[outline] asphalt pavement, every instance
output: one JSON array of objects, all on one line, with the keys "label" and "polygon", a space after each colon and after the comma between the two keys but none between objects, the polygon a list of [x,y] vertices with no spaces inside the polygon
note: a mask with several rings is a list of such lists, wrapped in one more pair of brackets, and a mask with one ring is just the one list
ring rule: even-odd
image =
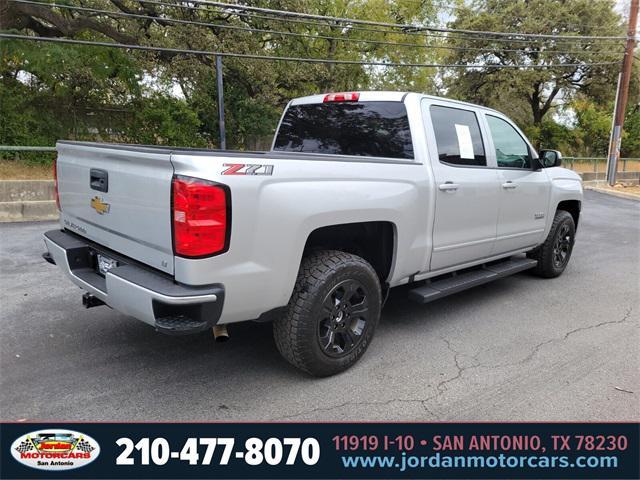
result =
[{"label": "asphalt pavement", "polygon": [[640,203],[587,191],[573,258],[562,277],[548,281],[523,273],[422,306],[406,301],[406,288],[393,290],[373,342],[363,359],[351,370],[332,378],[316,379],[304,375],[282,360],[273,343],[270,325],[248,322],[230,326],[230,341],[215,344],[210,333],[172,338],[155,332],[151,327],[104,307],[85,310],[81,304],[81,291],[42,258],[42,232],[56,227],[56,222],[0,224],[0,419],[7,421],[26,420],[202,421],[207,420],[494,420],[499,421],[640,420]]}]

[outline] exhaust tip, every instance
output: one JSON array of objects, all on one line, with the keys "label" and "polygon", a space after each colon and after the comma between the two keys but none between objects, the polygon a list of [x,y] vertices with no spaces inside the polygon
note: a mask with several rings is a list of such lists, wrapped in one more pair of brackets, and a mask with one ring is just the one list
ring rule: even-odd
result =
[{"label": "exhaust tip", "polygon": [[217,325],[212,328],[215,341],[220,343],[225,342],[229,340],[229,336],[226,325]]}]

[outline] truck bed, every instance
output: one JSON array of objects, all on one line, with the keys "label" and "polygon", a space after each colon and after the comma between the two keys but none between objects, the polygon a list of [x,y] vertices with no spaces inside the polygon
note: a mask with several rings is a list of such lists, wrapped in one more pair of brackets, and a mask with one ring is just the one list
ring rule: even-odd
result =
[{"label": "truck bed", "polygon": [[166,146],[130,144],[88,142],[63,140],[56,143],[60,145],[71,145],[84,146],[92,148],[102,148],[114,150],[123,150],[133,152],[175,154],[181,154],[197,156],[209,156],[239,158],[253,158],[264,161],[265,157],[276,159],[330,161],[376,163],[411,164],[416,164],[415,160],[404,160],[395,158],[360,156],[354,156],[297,152],[261,151],[222,150],[216,149],[197,148]]}]

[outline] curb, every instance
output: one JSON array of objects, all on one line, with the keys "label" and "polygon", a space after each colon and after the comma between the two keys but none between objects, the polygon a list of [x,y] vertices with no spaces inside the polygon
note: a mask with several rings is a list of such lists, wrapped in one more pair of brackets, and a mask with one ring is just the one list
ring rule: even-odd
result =
[{"label": "curb", "polygon": [[0,183],[0,202],[14,202],[35,201],[50,200],[54,199],[54,184],[53,180],[2,180]]},{"label": "curb", "polygon": [[585,185],[584,189],[607,195],[639,202],[640,202],[640,196],[635,194],[628,193],[609,190],[610,189],[601,188],[593,186]]},{"label": "curb", "polygon": [[0,222],[14,222],[37,221],[56,220],[59,216],[54,198],[55,194],[54,184],[53,180],[2,180],[0,183]]},{"label": "curb", "polygon": [[[581,172],[578,173],[585,182],[602,182],[606,181],[606,172]],[[640,179],[640,172],[632,171],[628,172],[617,172],[616,180],[623,181],[638,182]]]},{"label": "curb", "polygon": [[0,222],[13,222],[34,221],[55,220],[59,218],[55,200],[37,200],[39,201],[9,202],[0,202]]}]

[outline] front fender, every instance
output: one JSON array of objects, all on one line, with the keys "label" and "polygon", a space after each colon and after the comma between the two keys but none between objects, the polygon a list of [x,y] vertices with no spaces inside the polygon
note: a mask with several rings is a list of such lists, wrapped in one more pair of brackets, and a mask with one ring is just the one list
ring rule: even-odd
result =
[{"label": "front fender", "polygon": [[549,232],[557,209],[559,204],[564,201],[572,200],[579,201],[582,205],[583,197],[583,189],[581,177],[575,172],[571,170],[559,167],[553,167],[545,170],[550,180],[551,185],[548,219],[543,238],[546,238]]}]

